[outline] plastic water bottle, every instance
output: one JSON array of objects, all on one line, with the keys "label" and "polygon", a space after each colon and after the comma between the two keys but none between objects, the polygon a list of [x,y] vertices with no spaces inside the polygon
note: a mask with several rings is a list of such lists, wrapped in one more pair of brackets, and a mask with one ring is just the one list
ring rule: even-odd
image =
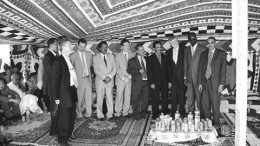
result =
[{"label": "plastic water bottle", "polygon": [[180,119],[180,113],[177,111],[176,110],[175,117],[175,121]]},{"label": "plastic water bottle", "polygon": [[188,121],[192,120],[193,118],[193,114],[190,112],[189,111],[188,117]]},{"label": "plastic water bottle", "polygon": [[198,108],[196,108],[195,113],[195,130],[198,131],[200,124],[200,112]]}]

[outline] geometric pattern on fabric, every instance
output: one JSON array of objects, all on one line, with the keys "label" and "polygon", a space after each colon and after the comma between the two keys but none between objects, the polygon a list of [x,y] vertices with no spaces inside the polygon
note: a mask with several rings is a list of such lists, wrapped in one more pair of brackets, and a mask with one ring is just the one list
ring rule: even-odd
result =
[{"label": "geometric pattern on fabric", "polygon": [[2,24],[0,24],[0,36],[6,37],[11,39],[18,40],[23,42],[34,43],[40,43],[44,41],[43,39],[34,37],[23,33],[12,28]]},{"label": "geometric pattern on fabric", "polygon": [[260,62],[260,51],[257,51],[256,54],[256,60],[255,65],[256,63],[255,72],[255,73],[253,85],[253,90],[252,88],[253,92],[257,92],[258,84],[259,80],[259,76]]}]

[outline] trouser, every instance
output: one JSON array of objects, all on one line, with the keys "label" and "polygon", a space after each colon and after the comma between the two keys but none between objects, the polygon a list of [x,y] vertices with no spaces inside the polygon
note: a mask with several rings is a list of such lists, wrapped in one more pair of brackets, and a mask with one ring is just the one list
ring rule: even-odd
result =
[{"label": "trouser", "polygon": [[[51,116],[51,119],[50,132],[51,135],[56,134],[57,134],[58,130],[58,117],[57,116],[55,117]],[[49,105],[50,109],[51,114],[52,113],[55,106],[55,100],[51,98],[49,99],[50,103]]]},{"label": "trouser", "polygon": [[152,97],[152,109],[153,117],[155,118],[159,116],[159,102],[160,92],[161,94],[161,106],[162,104],[161,112],[164,112],[162,113],[167,114],[168,112],[168,98],[167,93],[168,95],[167,86],[165,87],[160,88],[162,89],[154,88],[156,89],[151,89]]},{"label": "trouser", "polygon": [[78,86],[77,91],[78,99],[77,108],[76,112],[77,110],[77,114],[80,118],[82,116],[81,109],[81,107],[84,99],[85,103],[84,102],[85,106],[86,112],[85,116],[88,117],[90,117],[92,114],[92,85],[90,77],[85,77],[87,78],[82,78],[83,82],[86,82],[83,84]]},{"label": "trouser", "polygon": [[121,82],[118,86],[117,84],[117,93],[115,105],[115,113],[116,111],[115,115],[118,116],[120,116],[122,111],[122,115],[125,116],[129,114],[130,105],[131,95],[131,81],[130,81],[126,84],[125,85],[124,81],[118,81]]},{"label": "trouser", "polygon": [[177,80],[177,83],[172,83],[171,93],[172,103],[171,113],[173,117],[177,110],[177,105],[179,105],[179,109],[178,110],[182,118],[183,117],[186,115],[185,110],[185,88],[184,83],[179,80]]},{"label": "trouser", "polygon": [[201,109],[201,91],[200,93],[199,88],[197,84],[195,84],[192,80],[189,84],[188,82],[187,89],[187,99],[189,112],[190,112],[194,113],[195,107],[195,98],[197,102],[197,107],[200,111]]},{"label": "trouser", "polygon": [[50,102],[51,98],[47,95],[43,95],[43,100],[45,105],[47,109],[47,111],[51,112],[51,106],[50,108],[51,104],[51,100]]},{"label": "trouser", "polygon": [[[8,102],[0,101],[1,107],[4,113],[4,115],[7,119],[12,118],[12,117],[17,115],[20,114],[19,104],[15,105],[14,103],[10,102]],[[11,107],[12,109],[12,110],[10,109]]]},{"label": "trouser", "polygon": [[202,109],[203,115],[207,118],[211,119],[211,109],[212,107],[213,115],[213,121],[214,125],[219,125],[220,113],[220,93],[218,93],[217,89],[214,90],[212,86],[212,82],[210,77],[206,82],[206,84],[207,85],[203,86],[203,92],[202,101],[201,106],[202,104]]},{"label": "trouser", "polygon": [[137,113],[146,112],[148,107],[148,101],[149,93],[149,89],[148,82],[145,80],[142,81],[142,86],[140,92],[136,93],[132,93],[132,95],[131,100],[133,113]]},{"label": "trouser", "polygon": [[105,93],[106,95],[106,102],[107,110],[108,110],[106,114],[107,118],[111,118],[113,115],[113,104],[112,91],[112,87],[110,87],[106,85],[105,86],[101,88],[97,88],[97,117],[100,118],[104,118],[103,111],[103,101]]},{"label": "trouser", "polygon": [[75,102],[73,106],[68,108],[69,107],[59,107],[59,112],[57,117],[58,119],[58,141],[62,141],[67,139],[71,136],[74,129],[74,125],[76,116],[76,104]]}]

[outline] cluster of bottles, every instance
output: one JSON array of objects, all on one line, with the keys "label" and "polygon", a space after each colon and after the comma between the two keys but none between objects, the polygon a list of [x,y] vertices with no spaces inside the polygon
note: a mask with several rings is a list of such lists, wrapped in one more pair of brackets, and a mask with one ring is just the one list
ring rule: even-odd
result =
[{"label": "cluster of bottles", "polygon": [[201,121],[200,116],[200,112],[197,108],[195,111],[195,115],[193,116],[194,115],[190,112],[187,117],[186,117],[182,120],[180,117],[180,113],[177,111],[175,114],[175,119],[173,120],[169,115],[165,115],[162,113],[159,118],[157,118],[155,126],[156,130],[164,131],[179,132],[197,132],[206,131],[210,128],[212,127],[212,121],[209,119],[204,120],[203,118]]}]

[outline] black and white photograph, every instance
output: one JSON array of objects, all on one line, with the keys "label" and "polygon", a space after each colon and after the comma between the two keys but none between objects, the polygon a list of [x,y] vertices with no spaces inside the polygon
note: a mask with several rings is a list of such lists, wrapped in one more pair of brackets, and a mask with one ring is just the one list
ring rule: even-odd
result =
[{"label": "black and white photograph", "polygon": [[0,146],[260,146],[260,0],[0,0]]}]

